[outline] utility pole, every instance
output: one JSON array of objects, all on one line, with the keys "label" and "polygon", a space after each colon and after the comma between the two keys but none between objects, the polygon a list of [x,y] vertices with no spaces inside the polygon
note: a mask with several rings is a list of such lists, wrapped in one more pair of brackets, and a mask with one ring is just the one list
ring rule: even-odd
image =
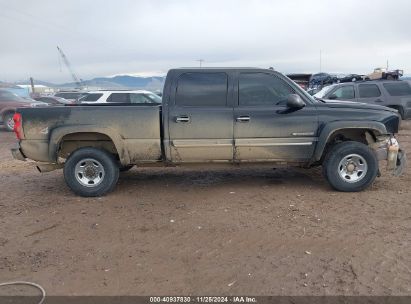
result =
[{"label": "utility pole", "polygon": [[319,61],[320,65],[320,68],[319,69],[321,74],[322,70],[322,51],[320,48],[320,63]]},{"label": "utility pole", "polygon": [[197,59],[199,60],[195,60],[199,62],[199,67],[201,68],[202,67],[202,63],[206,60],[202,59]]},{"label": "utility pole", "polygon": [[30,81],[32,93],[33,97],[35,93],[35,90],[34,81],[32,77],[30,77]]}]

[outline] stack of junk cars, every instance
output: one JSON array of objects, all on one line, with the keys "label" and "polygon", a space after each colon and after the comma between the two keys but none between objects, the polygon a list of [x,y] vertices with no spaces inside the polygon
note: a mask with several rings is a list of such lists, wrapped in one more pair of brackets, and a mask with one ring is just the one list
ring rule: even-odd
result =
[{"label": "stack of junk cars", "polygon": [[331,102],[347,101],[381,105],[397,110],[402,119],[411,119],[411,90],[410,81],[400,80],[404,73],[403,70],[389,70],[382,68],[376,68],[373,72],[365,75],[355,74],[339,75],[335,75],[327,73],[307,74],[292,74],[286,75],[299,85],[315,98]]}]

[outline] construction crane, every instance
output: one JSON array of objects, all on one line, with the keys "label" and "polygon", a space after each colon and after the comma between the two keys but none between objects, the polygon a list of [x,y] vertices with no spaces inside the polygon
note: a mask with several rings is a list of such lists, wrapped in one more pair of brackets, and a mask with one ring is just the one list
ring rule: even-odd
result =
[{"label": "construction crane", "polygon": [[73,70],[66,56],[60,47],[58,46],[57,45],[57,49],[61,56],[70,73],[71,73],[72,78],[79,89],[83,89],[83,84],[81,79],[79,79]]}]

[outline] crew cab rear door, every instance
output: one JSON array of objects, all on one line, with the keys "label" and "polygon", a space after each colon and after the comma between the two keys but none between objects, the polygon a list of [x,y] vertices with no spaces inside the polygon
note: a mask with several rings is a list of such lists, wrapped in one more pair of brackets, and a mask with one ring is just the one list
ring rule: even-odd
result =
[{"label": "crew cab rear door", "polygon": [[232,97],[232,79],[227,72],[208,70],[204,70],[204,72],[194,71],[183,72],[176,77],[173,84],[168,109],[168,128],[169,134],[165,141],[165,146],[170,148],[169,154],[172,162],[207,162],[211,161],[220,162],[232,162],[233,158],[233,106],[231,101]]},{"label": "crew cab rear door", "polygon": [[290,85],[287,81],[276,74],[267,72],[247,72],[239,72],[238,79],[238,103],[234,110],[234,137],[235,143],[234,160],[238,162],[271,161],[289,161],[304,162],[312,157],[317,139],[318,119],[314,103],[306,103],[305,107],[298,109],[287,108],[287,95],[292,94],[298,94],[297,90]]}]

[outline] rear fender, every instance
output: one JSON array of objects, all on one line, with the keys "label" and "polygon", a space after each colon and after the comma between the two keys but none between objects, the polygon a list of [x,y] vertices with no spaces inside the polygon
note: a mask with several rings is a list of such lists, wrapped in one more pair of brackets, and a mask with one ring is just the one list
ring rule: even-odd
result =
[{"label": "rear fender", "polygon": [[108,136],[112,141],[118,153],[119,159],[122,164],[130,164],[130,157],[128,151],[125,146],[124,140],[119,136],[117,132],[110,128],[98,126],[90,125],[82,125],[80,126],[66,126],[53,129],[50,135],[49,146],[49,157],[53,162],[57,162],[58,151],[60,147],[63,137],[70,134],[79,133],[99,133]]}]

